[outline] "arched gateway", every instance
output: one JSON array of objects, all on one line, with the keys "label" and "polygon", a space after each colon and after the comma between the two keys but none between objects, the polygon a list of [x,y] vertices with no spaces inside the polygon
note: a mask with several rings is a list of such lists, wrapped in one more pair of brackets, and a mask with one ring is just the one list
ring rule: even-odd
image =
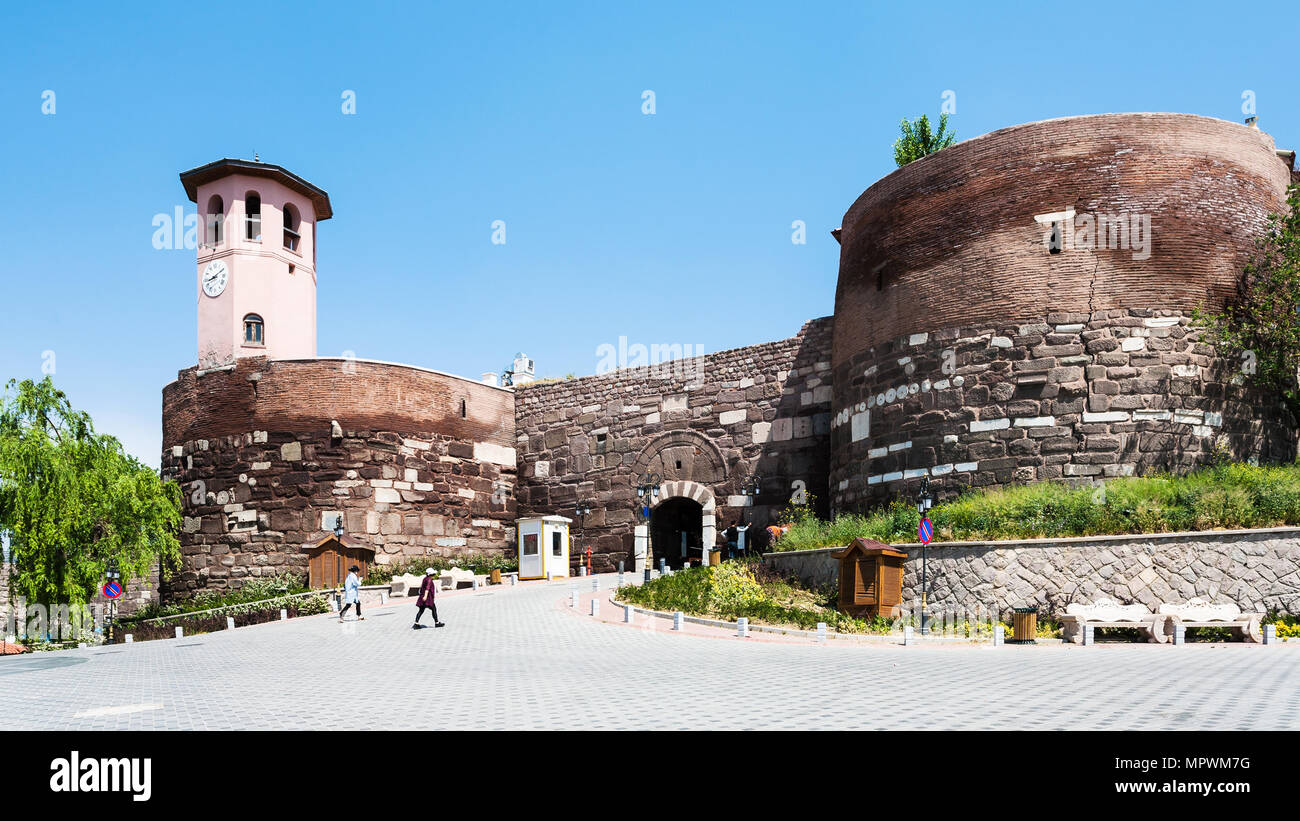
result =
[{"label": "arched gateway", "polygon": [[716,542],[716,501],[713,493],[707,486],[693,481],[676,480],[661,483],[659,495],[651,504],[651,515],[648,524],[637,525],[635,533],[638,570],[643,570],[645,560],[656,568],[660,557],[665,558],[669,567],[681,568],[687,558],[700,558],[707,563],[708,550],[713,548]]}]

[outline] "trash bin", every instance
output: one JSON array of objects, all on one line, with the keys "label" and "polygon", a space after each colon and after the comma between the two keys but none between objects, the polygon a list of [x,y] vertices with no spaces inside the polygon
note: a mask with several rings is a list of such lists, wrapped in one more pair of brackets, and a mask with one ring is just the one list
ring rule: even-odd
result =
[{"label": "trash bin", "polygon": [[497,584],[501,584],[501,578],[502,578],[500,569],[492,569],[490,575],[490,583],[495,585]]},{"label": "trash bin", "polygon": [[722,555],[721,550],[711,550],[709,553],[709,565],[720,565],[722,560],[721,557]]},{"label": "trash bin", "polygon": [[1007,643],[1020,644],[1035,644],[1037,629],[1037,608],[1031,607],[1013,609],[1013,637]]}]

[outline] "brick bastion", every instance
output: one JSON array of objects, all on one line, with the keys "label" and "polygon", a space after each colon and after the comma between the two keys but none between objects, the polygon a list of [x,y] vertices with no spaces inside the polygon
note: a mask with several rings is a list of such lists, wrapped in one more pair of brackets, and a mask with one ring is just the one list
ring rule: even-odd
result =
[{"label": "brick bastion", "polygon": [[863,193],[844,216],[834,325],[829,490],[836,511],[864,510],[891,496],[910,495],[925,475],[944,497],[970,487],[991,487],[1049,479],[1083,483],[1160,470],[1182,470],[1220,458],[1281,462],[1294,458],[1295,444],[1283,408],[1242,385],[1241,363],[1222,361],[1191,318],[1194,308],[1217,309],[1234,290],[1270,215],[1283,209],[1295,155],[1277,151],[1270,136],[1249,127],[1205,117],[1169,114],[1107,114],[1039,122],[996,131],[920,159],[888,175]]},{"label": "brick bastion", "polygon": [[515,512],[514,396],[510,390],[416,367],[352,359],[271,360],[241,357],[234,365],[212,370],[186,369],[163,392],[163,477],[179,482],[183,491],[182,566],[169,582],[167,590],[185,593],[201,588],[237,588],[246,577],[290,571],[306,575],[305,545],[320,541],[341,514],[349,539],[374,548],[376,563],[391,563],[412,555],[459,555],[467,552],[498,553],[512,549]]}]

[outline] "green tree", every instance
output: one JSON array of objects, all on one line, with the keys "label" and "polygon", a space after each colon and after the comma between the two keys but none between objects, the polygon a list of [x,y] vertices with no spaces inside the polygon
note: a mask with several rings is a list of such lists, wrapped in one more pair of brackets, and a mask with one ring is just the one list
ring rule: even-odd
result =
[{"label": "green tree", "polygon": [[1291,414],[1293,426],[1300,427],[1300,384],[1297,380],[1297,370],[1300,365],[1300,187],[1293,185],[1288,189],[1287,214],[1269,216],[1267,230],[1257,242],[1255,253],[1244,268],[1235,293],[1218,313],[1197,310],[1193,316],[1206,325],[1209,338],[1221,355],[1235,362],[1244,381],[1277,397]]},{"label": "green tree", "polygon": [[95,433],[89,414],[75,410],[48,377],[40,382],[10,380],[0,403],[0,531],[10,544],[10,597],[24,597],[29,603],[81,605],[93,599],[109,559],[116,559],[124,581],[146,577],[158,559],[174,562],[179,558],[180,488],[173,482],[163,482],[157,473],[126,453],[115,437]]},{"label": "green tree", "polygon": [[948,114],[944,113],[940,117],[938,131],[932,132],[928,115],[922,115],[914,121],[902,120],[900,125],[902,134],[894,143],[894,154],[897,165],[901,167],[915,160],[949,147],[955,139],[955,132],[947,131]]}]

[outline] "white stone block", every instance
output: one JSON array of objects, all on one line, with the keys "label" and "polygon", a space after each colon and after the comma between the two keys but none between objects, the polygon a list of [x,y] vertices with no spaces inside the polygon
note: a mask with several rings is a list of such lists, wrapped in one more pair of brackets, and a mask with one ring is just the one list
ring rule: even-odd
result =
[{"label": "white stone block", "polygon": [[867,480],[867,484],[870,485],[880,484],[884,478],[882,474],[870,475]]},{"label": "white stone block", "polygon": [[1118,422],[1129,421],[1129,413],[1124,411],[1115,411],[1091,413],[1085,411],[1082,415],[1082,419],[1084,423],[1103,422]]},{"label": "white stone block", "polygon": [[938,476],[946,475],[953,472],[954,468],[954,464],[948,462],[947,464],[937,465],[932,468],[931,475]]},{"label": "white stone block", "polygon": [[870,435],[870,410],[853,414],[851,418],[851,440],[855,442],[867,439]]},{"label": "white stone block", "polygon": [[911,448],[913,444],[911,440],[892,444],[888,446],[888,452],[895,452]]},{"label": "white stone block", "polygon": [[719,416],[719,422],[723,425],[730,425],[745,421],[747,414],[746,410],[737,410],[722,412]]},{"label": "white stone block", "polygon": [[374,498],[377,503],[390,504],[400,503],[401,499],[399,492],[391,488],[374,488]]},{"label": "white stone block", "polygon": [[494,443],[482,442],[474,442],[473,453],[475,461],[509,467],[515,467],[517,455],[515,448],[502,446]]},{"label": "white stone block", "polygon": [[1024,428],[1056,426],[1056,421],[1054,416],[1043,416],[1041,417],[1035,417],[1017,418],[1014,423],[1015,427]]},{"label": "white stone block", "polygon": [[758,422],[753,424],[751,429],[752,443],[759,444],[767,442],[770,437],[772,424],[768,422]]},{"label": "white stone block", "polygon": [[1121,340],[1121,350],[1125,352],[1131,352],[1141,350],[1145,347],[1145,339],[1140,337],[1129,337]]},{"label": "white stone block", "polygon": [[973,433],[996,430],[1006,429],[1010,427],[1010,419],[1006,418],[986,420],[972,420],[969,425],[970,432]]},{"label": "white stone block", "polygon": [[954,469],[958,472],[972,472],[977,469],[978,463],[976,462],[968,462],[964,463],[957,463]]},{"label": "white stone block", "polygon": [[888,448],[884,447],[869,448],[868,457],[870,459],[880,458],[886,456],[888,452]]},{"label": "white stone block", "polygon": [[929,333],[910,334],[908,344],[914,346],[923,344],[927,342],[929,338]]},{"label": "white stone block", "polygon": [[463,498],[470,499],[474,499],[476,494],[472,489],[462,488],[457,489],[457,495]]},{"label": "white stone block", "polygon": [[281,445],[281,459],[285,461],[300,461],[302,458],[302,448],[301,443],[295,441],[287,443]]},{"label": "white stone block", "polygon": [[647,414],[645,418],[645,423],[647,425],[660,423],[661,419],[661,415],[658,411],[653,413]]},{"label": "white stone block", "polygon": [[994,336],[990,341],[990,346],[998,348],[1010,348],[1014,345],[1010,338],[1002,336]]}]

